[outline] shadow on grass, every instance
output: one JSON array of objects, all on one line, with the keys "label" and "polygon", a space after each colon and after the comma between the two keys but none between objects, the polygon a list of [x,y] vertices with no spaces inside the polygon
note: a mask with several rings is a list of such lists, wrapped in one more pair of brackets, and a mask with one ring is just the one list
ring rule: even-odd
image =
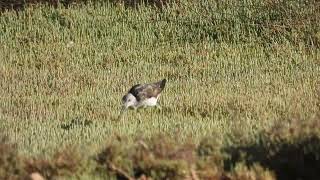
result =
[{"label": "shadow on grass", "polygon": [[286,180],[301,179],[305,179],[314,180],[319,179],[320,175],[320,138],[315,136],[304,138],[296,142],[282,142],[278,143],[270,142],[262,142],[247,146],[229,148],[225,151],[232,157],[225,161],[225,169],[231,169],[235,163],[241,161],[245,161],[248,166],[258,162],[262,166],[271,170],[275,172],[277,179]]},{"label": "shadow on grass", "polygon": [[60,127],[65,130],[69,130],[77,127],[86,127],[91,125],[92,123],[92,121],[85,119],[77,118],[75,118],[70,121],[70,122],[62,124]]}]

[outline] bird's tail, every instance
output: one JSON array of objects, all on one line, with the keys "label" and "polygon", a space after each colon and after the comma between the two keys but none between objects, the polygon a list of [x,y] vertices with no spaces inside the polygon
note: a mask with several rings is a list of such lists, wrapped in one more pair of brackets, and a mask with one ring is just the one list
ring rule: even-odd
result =
[{"label": "bird's tail", "polygon": [[163,89],[164,89],[165,86],[167,81],[168,80],[164,79],[159,82],[160,84],[160,88]]}]

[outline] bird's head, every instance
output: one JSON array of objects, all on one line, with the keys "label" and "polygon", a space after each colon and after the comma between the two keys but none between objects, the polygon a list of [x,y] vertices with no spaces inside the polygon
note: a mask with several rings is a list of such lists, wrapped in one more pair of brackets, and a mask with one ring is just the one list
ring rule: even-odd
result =
[{"label": "bird's head", "polygon": [[126,94],[128,95],[123,96],[122,100],[123,104],[123,108],[126,109],[130,107],[135,106],[137,102],[136,97],[134,96],[130,93]]}]

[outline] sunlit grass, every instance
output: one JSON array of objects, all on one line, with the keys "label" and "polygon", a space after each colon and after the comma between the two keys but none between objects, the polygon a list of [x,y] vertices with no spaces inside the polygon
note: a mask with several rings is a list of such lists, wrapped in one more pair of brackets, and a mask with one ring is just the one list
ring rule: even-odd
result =
[{"label": "sunlit grass", "polygon": [[[218,134],[222,141],[232,137],[236,139],[239,135],[245,139],[254,141],[256,134],[280,121],[297,117],[302,120],[308,120],[319,111],[319,51],[302,41],[296,44],[277,36],[269,42],[250,30],[237,15],[237,11],[226,12],[217,6],[215,18],[234,20],[237,25],[232,29],[225,28],[223,21],[212,21],[203,17],[207,12],[199,7],[189,10],[190,6],[172,7],[162,11],[149,7],[134,9],[104,4],[96,8],[92,6],[54,9],[45,6],[33,7],[17,13],[7,12],[0,15],[0,126],[2,131],[9,136],[12,142],[18,143],[19,151],[29,155],[50,154],[62,146],[75,144],[90,152],[98,151],[106,140],[116,134],[132,138],[139,135],[148,137],[161,132],[183,140],[190,136],[196,141],[203,137]],[[115,120],[119,112],[122,95],[135,83],[152,82],[163,78],[168,78],[168,84],[161,98],[162,110],[147,109],[136,112],[129,111],[120,122]],[[177,9],[181,11],[179,15],[175,14]]]}]

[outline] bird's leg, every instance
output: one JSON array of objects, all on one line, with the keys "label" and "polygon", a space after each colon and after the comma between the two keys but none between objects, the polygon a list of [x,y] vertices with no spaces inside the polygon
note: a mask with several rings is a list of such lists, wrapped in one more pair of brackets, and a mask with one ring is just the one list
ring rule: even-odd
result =
[{"label": "bird's leg", "polygon": [[156,108],[160,110],[162,110],[162,107],[158,104],[156,104]]},{"label": "bird's leg", "polygon": [[138,109],[140,108],[134,107],[133,106],[134,111],[138,112],[139,110]]},{"label": "bird's leg", "polygon": [[143,108],[139,107],[134,107],[135,112],[140,116],[141,110]]},{"label": "bird's leg", "polygon": [[140,115],[141,108],[137,107],[134,107],[135,111],[137,112],[138,118],[138,124],[141,124],[141,113]]}]

